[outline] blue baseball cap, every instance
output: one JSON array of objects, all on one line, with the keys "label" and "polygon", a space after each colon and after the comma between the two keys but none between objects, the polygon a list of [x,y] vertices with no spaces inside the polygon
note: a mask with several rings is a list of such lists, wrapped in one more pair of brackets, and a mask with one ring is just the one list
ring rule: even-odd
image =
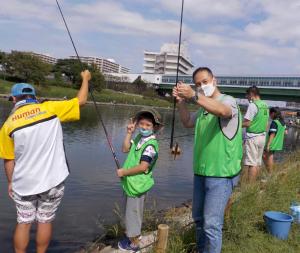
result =
[{"label": "blue baseball cap", "polygon": [[16,97],[24,95],[31,95],[36,96],[35,90],[33,86],[29,84],[25,83],[18,83],[14,85],[13,86],[11,89],[11,96]]}]

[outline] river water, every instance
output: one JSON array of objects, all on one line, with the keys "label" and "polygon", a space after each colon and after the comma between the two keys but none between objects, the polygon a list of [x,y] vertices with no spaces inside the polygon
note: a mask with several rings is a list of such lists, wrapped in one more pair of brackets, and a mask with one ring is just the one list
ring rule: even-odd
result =
[{"label": "river water", "polygon": [[[81,121],[63,125],[65,146],[71,173],[66,182],[66,189],[65,196],[59,209],[54,225],[54,236],[47,253],[58,253],[73,252],[81,246],[103,232],[103,224],[111,223],[117,219],[113,212],[116,205],[122,206],[124,199],[119,180],[115,172],[115,166],[102,129],[98,124],[93,106],[87,106],[82,109]],[[161,109],[160,111],[166,124],[159,136],[160,142],[160,156],[154,174],[156,184],[149,194],[148,199],[148,206],[161,209],[177,205],[192,197],[192,167],[193,131],[182,127],[177,118],[175,136],[188,135],[177,140],[184,153],[175,161],[169,151],[169,139],[170,133],[171,111]],[[125,155],[120,151],[128,120],[140,108],[136,107],[116,106],[100,106],[104,121],[110,134],[120,161],[124,161]],[[7,184],[4,169],[0,169],[0,253],[12,253],[12,236],[16,218],[14,203],[7,197]],[[299,131],[290,128],[285,143],[285,153],[290,152],[300,146]],[[11,109],[11,104],[1,101],[0,106],[0,125],[4,122]],[[29,253],[34,252],[34,236],[35,228],[32,232],[32,238],[29,248]]]}]

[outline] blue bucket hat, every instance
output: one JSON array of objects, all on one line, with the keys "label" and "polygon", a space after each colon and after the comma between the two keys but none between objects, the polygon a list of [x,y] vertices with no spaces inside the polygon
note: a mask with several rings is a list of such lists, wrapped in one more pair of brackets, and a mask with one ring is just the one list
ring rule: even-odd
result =
[{"label": "blue bucket hat", "polygon": [[11,89],[11,96],[16,97],[24,95],[31,95],[36,96],[35,90],[33,86],[29,84],[25,83],[18,83],[14,85],[13,86]]}]

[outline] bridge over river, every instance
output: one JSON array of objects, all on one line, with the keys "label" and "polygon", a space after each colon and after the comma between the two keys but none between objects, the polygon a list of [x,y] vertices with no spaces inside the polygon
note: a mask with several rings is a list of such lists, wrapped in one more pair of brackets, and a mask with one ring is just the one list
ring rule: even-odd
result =
[{"label": "bridge over river", "polygon": [[[291,102],[289,107],[299,109],[300,97],[300,76],[289,77],[287,76],[278,76],[274,77],[270,76],[216,76],[217,80],[218,86],[222,92],[233,96],[237,98],[245,98],[245,92],[248,87],[254,85],[259,86],[262,98],[266,100],[279,101]],[[163,93],[169,93],[175,84],[176,79],[175,75],[162,75],[161,82],[157,85],[160,92]],[[191,75],[180,75],[178,80],[194,86]]]}]

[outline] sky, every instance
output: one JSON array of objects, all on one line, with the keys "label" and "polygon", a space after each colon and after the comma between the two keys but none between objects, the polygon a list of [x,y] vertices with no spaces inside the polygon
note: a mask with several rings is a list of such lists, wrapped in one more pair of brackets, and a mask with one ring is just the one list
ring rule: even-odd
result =
[{"label": "sky", "polygon": [[[208,66],[218,75],[299,75],[300,69],[300,0],[293,0],[185,0],[182,38],[188,46],[190,57],[195,66]],[[59,0],[80,55],[112,58],[122,65],[130,68],[133,73],[140,73],[143,69],[143,54],[144,50],[158,51],[163,43],[170,42],[178,42],[181,0]],[[8,52],[12,50],[25,50],[46,53],[58,58],[63,58],[74,54],[73,50],[57,8],[55,0],[0,0],[0,50]]]}]

